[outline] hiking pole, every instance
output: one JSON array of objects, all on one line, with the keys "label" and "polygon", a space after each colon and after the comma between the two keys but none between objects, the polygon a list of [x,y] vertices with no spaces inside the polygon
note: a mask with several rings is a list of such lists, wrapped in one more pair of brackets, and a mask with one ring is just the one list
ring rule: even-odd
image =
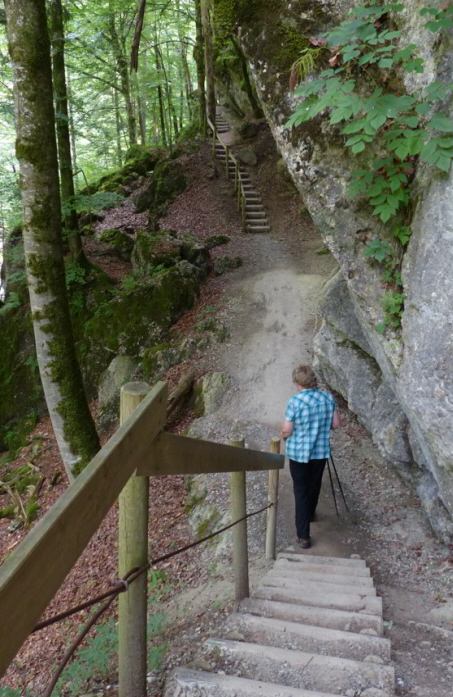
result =
[{"label": "hiking pole", "polygon": [[330,466],[329,459],[327,459],[327,464],[329,475],[332,491],[337,517],[340,517],[337,503],[333,480]]},{"label": "hiking pole", "polygon": [[338,472],[334,463],[332,455],[330,457],[332,464],[338,483],[347,513],[349,510],[346,500],[342,485],[339,478]]}]

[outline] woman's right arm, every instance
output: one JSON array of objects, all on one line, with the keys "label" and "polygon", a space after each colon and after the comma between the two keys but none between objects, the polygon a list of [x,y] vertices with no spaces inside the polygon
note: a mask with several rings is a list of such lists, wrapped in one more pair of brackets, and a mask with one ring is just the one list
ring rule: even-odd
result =
[{"label": "woman's right arm", "polygon": [[337,409],[335,409],[333,416],[332,425],[332,429],[335,429],[339,427],[340,425],[340,420],[339,415]]}]

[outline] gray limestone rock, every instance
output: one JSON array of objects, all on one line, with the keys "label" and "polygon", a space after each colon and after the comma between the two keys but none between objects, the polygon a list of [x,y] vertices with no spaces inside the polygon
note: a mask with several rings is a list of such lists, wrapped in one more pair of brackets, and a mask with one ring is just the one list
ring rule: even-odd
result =
[{"label": "gray limestone rock", "polygon": [[230,379],[228,375],[224,373],[216,372],[204,375],[195,385],[195,395],[194,410],[197,417],[205,416],[214,412],[219,408],[226,393],[230,386]]},{"label": "gray limestone rock", "polygon": [[100,423],[101,429],[108,429],[119,417],[120,390],[123,385],[130,381],[136,376],[140,362],[138,359],[125,355],[120,355],[115,357],[100,378],[99,391]]},{"label": "gray limestone rock", "polygon": [[258,160],[255,150],[250,146],[245,147],[239,150],[235,151],[236,156],[238,160],[249,166],[253,166],[257,164]]},{"label": "gray limestone rock", "polygon": [[[272,28],[284,17],[302,36],[313,32],[313,22],[319,34],[331,25],[331,15],[317,4],[308,10],[297,0],[271,18],[255,15],[252,23],[244,22],[240,33],[241,45],[248,59],[251,75],[265,115],[288,170],[326,244],[338,262],[344,281],[333,283],[323,306],[324,323],[315,341],[317,367],[333,387],[345,396],[351,408],[371,431],[381,450],[401,468],[408,470],[411,450],[420,469],[410,474],[414,480],[429,474],[433,486],[422,485],[427,495],[420,494],[433,525],[438,530],[444,529],[433,509],[446,510],[453,516],[453,299],[453,172],[443,174],[426,165],[417,165],[414,193],[418,203],[411,224],[413,234],[403,262],[403,282],[406,299],[401,331],[387,330],[383,335],[377,332],[375,325],[383,319],[381,299],[387,289],[378,264],[370,263],[363,253],[369,241],[388,237],[388,227],[379,222],[361,201],[347,196],[351,174],[360,164],[346,153],[338,128],[329,123],[327,109],[315,119],[291,131],[285,124],[302,98],[289,91],[284,71],[268,70],[273,55]],[[422,74],[410,73],[401,76],[409,93],[419,93],[434,80],[448,80],[453,70],[452,40],[445,34],[435,40],[417,11],[418,2],[410,3],[395,20],[403,33],[405,42],[414,43],[426,66]],[[357,1],[334,3],[337,21],[344,19],[348,8]],[[453,107],[450,97],[444,104],[444,112],[451,115]],[[411,427],[411,449],[407,439],[408,422]]]}]

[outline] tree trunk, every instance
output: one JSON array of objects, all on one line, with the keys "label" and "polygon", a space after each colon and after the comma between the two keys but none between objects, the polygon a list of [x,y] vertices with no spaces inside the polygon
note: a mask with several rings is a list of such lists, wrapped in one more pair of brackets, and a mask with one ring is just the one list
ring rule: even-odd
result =
[{"label": "tree trunk", "polygon": [[204,51],[204,41],[202,20],[201,11],[201,0],[194,0],[195,4],[196,28],[196,42],[193,53],[197,68],[197,74],[198,96],[200,116],[200,128],[203,135],[205,138],[207,133],[206,114],[205,68]]},{"label": "tree trunk", "polygon": [[[141,87],[139,83],[138,94],[139,116],[139,121],[141,140],[142,145],[146,145],[147,135],[147,95],[146,88],[142,82]],[[147,52],[145,49],[143,52],[142,63],[143,77],[146,82],[147,62]]]},{"label": "tree trunk", "polygon": [[216,106],[216,102],[214,76],[213,40],[213,36],[210,12],[210,5],[209,0],[201,0],[201,13],[203,26],[204,42],[205,68],[207,87],[207,112],[211,121],[215,126]]},{"label": "tree trunk", "polygon": [[72,261],[80,264],[86,268],[89,264],[85,256],[79,231],[78,218],[73,202],[75,193],[74,186],[69,123],[68,102],[65,71],[65,61],[64,56],[65,42],[63,18],[63,11],[61,0],[51,0],[52,59],[53,69],[53,81],[56,111],[56,126],[58,146],[61,191],[62,203],[70,207],[64,214],[65,227],[68,237],[68,242]]},{"label": "tree trunk", "polygon": [[113,95],[113,104],[115,116],[116,134],[117,163],[120,168],[122,165],[122,159],[121,136],[121,121],[119,107],[119,97],[117,89],[112,89]]},{"label": "tree trunk", "polygon": [[[166,126],[165,119],[164,104],[163,91],[160,83],[157,88],[159,108],[160,121],[161,127],[161,135],[162,143],[166,148],[167,144]],[[158,40],[157,29],[155,35],[155,44],[154,48],[156,69],[157,69],[159,84],[161,79],[162,71],[160,60],[160,54],[158,44]]]},{"label": "tree trunk", "polygon": [[111,7],[109,25],[113,52],[116,60],[121,83],[121,91],[124,97],[126,104],[126,110],[128,122],[129,138],[129,145],[137,144],[136,121],[131,93],[131,86],[130,82],[128,62],[125,51],[117,31],[115,23],[115,14]]},{"label": "tree trunk", "polygon": [[16,153],[21,169],[24,237],[27,277],[39,368],[47,404],[62,458],[70,478],[88,463],[99,448],[99,442],[83,389],[81,374],[76,355],[67,299],[61,235],[61,217],[51,71],[50,44],[48,33],[45,0],[6,0],[7,31],[14,78],[17,140]]},{"label": "tree trunk", "polygon": [[[192,81],[189,64],[187,58],[187,47],[180,22],[180,18],[178,16],[178,36],[181,46],[181,61],[184,78],[186,98],[188,108],[189,122],[192,120],[192,104],[191,97],[193,89],[192,85]],[[175,4],[177,12],[180,13],[180,0],[175,0]]]},{"label": "tree trunk", "polygon": [[78,165],[77,160],[76,137],[73,108],[72,103],[72,97],[70,77],[68,72],[67,79],[68,96],[69,118],[69,122],[71,145],[72,156],[73,170],[76,173],[73,178],[74,182],[75,189],[77,192],[79,188],[78,183]]}]

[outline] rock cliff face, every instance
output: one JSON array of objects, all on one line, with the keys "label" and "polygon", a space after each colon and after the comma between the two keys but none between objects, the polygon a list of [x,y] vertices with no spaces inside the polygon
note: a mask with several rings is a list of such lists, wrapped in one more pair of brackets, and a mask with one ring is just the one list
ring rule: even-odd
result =
[{"label": "rock cliff face", "polygon": [[[401,332],[378,333],[374,326],[383,317],[380,299],[385,291],[379,271],[364,256],[365,244],[383,231],[361,202],[347,197],[349,176],[358,164],[345,151],[339,130],[329,125],[327,116],[320,116],[290,132],[284,126],[298,101],[289,90],[289,70],[308,37],[319,34],[337,24],[357,2],[314,0],[273,1],[257,0],[237,30],[261,104],[279,149],[290,173],[326,243],[339,263],[339,274],[328,283],[322,308],[322,325],[315,340],[316,367],[348,401],[350,407],[370,431],[381,452],[413,481],[437,534],[446,540],[453,534],[453,335],[453,172],[445,176],[419,166],[416,176],[416,197],[412,222],[413,233],[403,264],[403,281],[406,300]],[[418,11],[428,2],[407,0],[404,12],[397,17],[406,43],[415,43],[426,64],[423,75],[412,74],[405,80],[408,92],[421,90],[434,79],[453,79],[453,35],[445,33],[440,37],[426,31]]]}]

